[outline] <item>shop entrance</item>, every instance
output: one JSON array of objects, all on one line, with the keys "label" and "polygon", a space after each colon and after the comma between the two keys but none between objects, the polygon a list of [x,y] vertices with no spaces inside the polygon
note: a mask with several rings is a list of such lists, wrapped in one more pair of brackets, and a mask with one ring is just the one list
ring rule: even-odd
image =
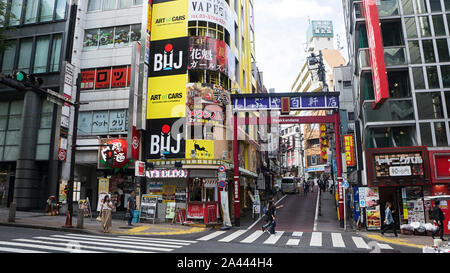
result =
[{"label": "shop entrance", "polygon": [[385,208],[386,202],[390,202],[392,203],[392,207],[391,209],[395,223],[397,229],[399,229],[401,224],[402,224],[403,209],[402,204],[401,193],[397,187],[379,187],[379,193],[380,209],[381,219],[385,219]]},{"label": "shop entrance", "polygon": [[[280,93],[258,94],[235,94],[231,95],[234,114],[233,138],[234,168],[234,182],[235,188],[239,188],[240,179],[239,172],[238,129],[238,125],[256,125],[283,124],[311,124],[332,123],[334,126],[334,135],[336,140],[336,156],[338,195],[338,218],[340,222],[340,226],[344,227],[344,197],[342,184],[343,180],[342,173],[342,164],[340,136],[339,92],[309,92],[305,93]],[[287,115],[291,110],[296,111],[306,110],[310,111],[325,110],[331,110],[334,114],[322,116],[283,116],[275,117],[268,115],[268,111],[280,112]],[[234,192],[234,213],[236,226],[240,226],[240,197],[239,190]],[[260,111],[259,116],[254,118],[246,117],[238,118],[238,112],[257,112]]]}]

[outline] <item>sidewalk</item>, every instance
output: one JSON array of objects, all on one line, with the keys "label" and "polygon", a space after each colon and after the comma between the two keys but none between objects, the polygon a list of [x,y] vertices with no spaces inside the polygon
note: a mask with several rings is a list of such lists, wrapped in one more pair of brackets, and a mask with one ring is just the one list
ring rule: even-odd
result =
[{"label": "sidewalk", "polygon": [[[321,204],[320,213],[317,222],[317,230],[322,231],[335,231],[339,230],[341,231],[345,229],[340,228],[337,214],[337,210],[334,195],[330,194],[330,191],[320,192],[321,196]],[[320,190],[317,188],[316,186],[316,190]]]},{"label": "sidewalk", "polygon": [[[96,217],[88,218],[84,218],[83,229],[76,228],[77,224],[77,219],[75,215],[73,218],[72,223],[73,228],[65,228],[66,216],[61,215],[57,216],[49,216],[41,212],[29,212],[17,211],[16,214],[15,223],[8,222],[9,209],[5,208],[0,208],[0,226],[8,226],[30,228],[42,229],[89,234],[104,234],[100,222],[96,221]],[[138,223],[134,223],[132,227],[127,226],[127,223],[123,220],[113,219],[110,234],[133,235],[178,235],[202,232],[208,229],[204,228],[184,226],[179,224],[172,224],[166,223],[160,224]]]},{"label": "sidewalk", "polygon": [[[379,231],[370,231],[362,230],[357,233],[367,238],[383,242],[400,245],[409,247],[420,248],[420,249],[427,245],[429,247],[433,246],[434,242],[431,236],[402,235],[399,231],[398,236],[399,237],[395,237],[393,233],[386,233],[382,236]],[[450,239],[448,235],[443,237],[448,240],[442,243],[448,244]],[[439,236],[437,236],[436,239],[439,239]]]}]

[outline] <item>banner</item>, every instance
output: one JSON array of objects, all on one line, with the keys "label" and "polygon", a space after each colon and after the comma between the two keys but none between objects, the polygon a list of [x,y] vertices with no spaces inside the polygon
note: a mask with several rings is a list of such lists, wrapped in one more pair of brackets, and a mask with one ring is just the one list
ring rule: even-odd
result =
[{"label": "banner", "polygon": [[207,0],[189,0],[189,21],[205,21],[217,24],[223,26],[229,33],[231,37],[235,37],[235,29],[234,16],[232,11],[229,6],[225,0],[213,0],[215,1]]},{"label": "banner", "polygon": [[151,18],[152,22],[151,27],[151,41],[154,41],[187,36],[187,31],[188,1],[184,0],[172,0],[168,1],[153,1],[153,10]]},{"label": "banner", "polygon": [[214,141],[212,140],[187,140],[186,143],[186,158],[189,159],[214,159]]},{"label": "banner", "polygon": [[160,119],[167,118],[184,117],[186,113],[185,105],[186,103],[186,90],[187,74],[182,74],[180,75],[176,75],[161,77],[154,77],[148,78],[147,112],[147,119]]},{"label": "banner", "polygon": [[188,57],[187,49],[188,51],[188,37],[184,37],[180,38],[168,39],[160,41],[155,41],[151,42],[150,53],[150,64],[149,77],[168,76],[168,75],[185,74],[187,71]]},{"label": "banner", "polygon": [[230,217],[229,213],[228,200],[228,192],[226,191],[220,191],[222,214],[223,221],[225,225],[230,227],[232,226]]},{"label": "banner", "polygon": [[354,142],[354,140],[353,135],[349,134],[350,135],[344,135],[344,147],[346,158],[346,165],[349,166],[354,166],[355,164]]},{"label": "banner", "polygon": [[[218,40],[214,38],[203,36],[193,36],[189,38],[189,57],[188,61],[189,65],[188,70],[197,69],[215,71],[220,72],[225,74],[230,78],[234,76],[234,70],[232,70],[233,74],[230,73],[231,66],[235,67],[235,56],[224,41]],[[231,57],[227,56],[231,53]]]},{"label": "banner", "polygon": [[[157,119],[147,120],[147,140],[146,138],[147,145],[146,158],[149,159],[174,158],[185,158],[185,152],[186,142],[183,127],[185,124],[185,118],[169,118],[167,119]],[[179,129],[175,128],[179,126]]]},{"label": "banner", "polygon": [[227,105],[231,104],[231,100],[229,92],[220,86],[203,83],[188,83],[186,95],[187,95],[186,109],[187,121],[189,125],[216,124],[224,124],[226,118],[224,109]]},{"label": "banner", "polygon": [[377,187],[373,187],[375,188],[366,188],[365,197],[366,215],[367,229],[370,230],[379,230],[381,227],[381,218],[380,211],[379,196],[379,192]]}]

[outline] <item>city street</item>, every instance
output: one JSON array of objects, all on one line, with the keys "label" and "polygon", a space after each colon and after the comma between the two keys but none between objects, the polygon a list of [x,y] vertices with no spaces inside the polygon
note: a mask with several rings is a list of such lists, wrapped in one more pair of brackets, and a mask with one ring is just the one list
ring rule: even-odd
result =
[{"label": "city street", "polygon": [[241,253],[420,253],[422,249],[389,244],[369,239],[356,232],[346,232],[337,228],[333,231],[329,230],[323,231],[319,229],[313,232],[315,207],[317,194],[317,190],[313,193],[305,194],[294,194],[285,196],[277,205],[285,206],[278,210],[276,234],[272,235],[261,231],[262,221],[257,222],[246,228],[233,227],[229,230],[216,230],[210,229],[203,232],[179,235],[153,236],[138,236],[110,234],[92,235],[50,231],[38,229],[0,227],[0,252],[20,252],[31,253],[50,252],[89,253],[112,253],[116,252],[125,253]]}]

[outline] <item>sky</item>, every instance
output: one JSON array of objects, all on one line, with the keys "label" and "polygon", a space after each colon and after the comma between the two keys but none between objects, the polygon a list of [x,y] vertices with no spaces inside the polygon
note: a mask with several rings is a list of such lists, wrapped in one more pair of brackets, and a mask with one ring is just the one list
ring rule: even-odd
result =
[{"label": "sky", "polygon": [[311,20],[332,20],[334,31],[334,44],[337,45],[337,33],[340,37],[340,44],[345,47],[340,51],[348,61],[347,52],[345,26],[343,15],[342,0],[256,0],[254,8],[255,10],[255,40],[256,60],[259,70],[263,72],[263,81],[267,89],[275,88],[276,92],[290,92],[293,84],[297,76],[300,71],[301,65],[305,57],[306,31],[308,27],[308,18]]}]

